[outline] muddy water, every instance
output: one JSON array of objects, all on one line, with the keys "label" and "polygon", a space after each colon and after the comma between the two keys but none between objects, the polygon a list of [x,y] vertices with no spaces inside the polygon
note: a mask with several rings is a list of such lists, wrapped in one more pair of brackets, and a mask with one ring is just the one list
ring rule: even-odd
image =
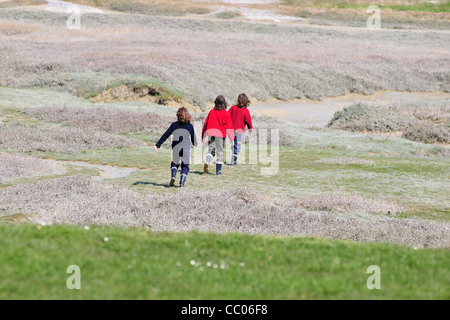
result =
[{"label": "muddy water", "polygon": [[321,127],[325,126],[332,118],[335,112],[340,110],[355,103],[363,103],[371,105],[392,105],[398,103],[404,104],[411,103],[445,103],[450,104],[450,94],[442,93],[420,93],[398,92],[380,92],[369,96],[355,94],[332,98],[327,98],[321,101],[315,101],[306,99],[287,102],[278,101],[258,102],[253,102],[249,110],[255,115],[264,115],[278,118],[288,123],[308,127],[314,126]]}]

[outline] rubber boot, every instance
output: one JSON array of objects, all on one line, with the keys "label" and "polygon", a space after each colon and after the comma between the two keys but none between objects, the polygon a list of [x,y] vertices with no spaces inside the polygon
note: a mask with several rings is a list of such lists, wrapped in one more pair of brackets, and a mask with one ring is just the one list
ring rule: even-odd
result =
[{"label": "rubber boot", "polygon": [[177,168],[171,168],[171,176],[170,187],[174,187],[175,186],[175,182],[177,173]]},{"label": "rubber boot", "polygon": [[216,175],[222,175],[222,164],[216,164]]},{"label": "rubber boot", "polygon": [[233,155],[232,160],[232,165],[237,166],[238,165],[237,162],[237,155]]},{"label": "rubber boot", "polygon": [[180,187],[184,187],[186,180],[187,177],[186,174],[182,174],[180,180]]}]

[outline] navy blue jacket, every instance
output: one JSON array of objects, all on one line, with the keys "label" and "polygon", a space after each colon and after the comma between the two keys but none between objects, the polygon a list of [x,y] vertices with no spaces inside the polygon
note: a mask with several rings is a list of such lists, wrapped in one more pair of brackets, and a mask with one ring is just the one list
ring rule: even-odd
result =
[{"label": "navy blue jacket", "polygon": [[189,123],[187,124],[179,122],[173,122],[169,128],[162,136],[156,144],[156,147],[160,148],[163,143],[173,134],[174,135],[172,145],[172,149],[176,146],[181,143],[183,148],[190,148],[192,142],[192,145],[197,146],[197,140],[195,134],[193,125]]}]

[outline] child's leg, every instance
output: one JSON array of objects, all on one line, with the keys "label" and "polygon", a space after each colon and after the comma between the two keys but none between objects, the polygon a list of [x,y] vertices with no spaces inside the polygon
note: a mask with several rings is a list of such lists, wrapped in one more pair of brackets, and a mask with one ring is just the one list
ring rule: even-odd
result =
[{"label": "child's leg", "polygon": [[177,171],[180,165],[175,164],[172,160],[171,167],[171,177],[170,186],[172,187],[174,186],[176,177]]},{"label": "child's leg", "polygon": [[215,146],[215,137],[209,137],[208,140],[208,153],[206,156],[206,161],[204,165],[204,171],[205,173],[209,173],[209,165],[213,158],[215,154],[216,149]]},{"label": "child's leg", "polygon": [[240,153],[242,144],[243,136],[244,135],[240,132],[236,132],[236,134],[235,139],[237,143],[235,144],[237,145],[236,150],[237,148],[236,152],[236,156],[237,155]]},{"label": "child's leg", "polygon": [[225,139],[220,137],[216,137],[215,142],[215,147],[217,158],[216,163],[221,164],[223,164],[224,160],[224,147]]},{"label": "child's leg", "polygon": [[233,153],[232,164],[237,165],[237,157],[240,152],[242,143],[242,139],[243,135],[240,132],[236,131],[235,132],[235,136],[233,149]]},{"label": "child's leg", "polygon": [[180,151],[181,159],[181,170],[180,187],[184,187],[187,175],[189,172],[189,164],[191,159],[189,158],[191,157],[190,152],[191,145],[190,142],[188,143],[183,143],[181,153]]},{"label": "child's leg", "polygon": [[189,174],[190,170],[190,166],[189,164],[185,164],[184,161],[181,165],[181,174],[187,176]]},{"label": "child's leg", "polygon": [[210,154],[213,158],[216,154],[216,137],[209,137],[208,144],[208,154]]},{"label": "child's leg", "polygon": [[220,137],[216,137],[216,151],[217,155],[216,166],[216,175],[221,175],[222,173],[222,168],[224,161],[224,147],[225,139]]},{"label": "child's leg", "polygon": [[232,149],[233,155],[236,155],[237,153],[237,133],[235,130],[234,146],[233,144]]},{"label": "child's leg", "polygon": [[174,163],[172,160],[171,164],[171,168],[173,168],[178,169],[180,166],[181,165]]},{"label": "child's leg", "polygon": [[181,160],[181,174],[187,176],[189,172],[190,156],[191,158],[190,151],[190,145],[191,144],[187,145],[183,148],[183,156]]},{"label": "child's leg", "polygon": [[189,164],[183,161],[181,164],[181,174],[180,183],[180,187],[184,187],[187,177],[187,176],[189,173]]}]

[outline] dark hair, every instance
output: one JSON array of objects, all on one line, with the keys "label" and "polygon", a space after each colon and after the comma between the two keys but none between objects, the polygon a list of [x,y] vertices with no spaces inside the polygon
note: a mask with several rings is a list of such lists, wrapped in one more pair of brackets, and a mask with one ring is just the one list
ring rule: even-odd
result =
[{"label": "dark hair", "polygon": [[191,118],[192,118],[189,112],[185,107],[180,107],[182,108],[179,108],[176,115],[177,117],[177,121],[183,123],[187,124],[191,122]]},{"label": "dark hair", "polygon": [[218,95],[216,99],[214,103],[215,103],[215,109],[218,110],[226,110],[227,108],[227,103],[225,98],[221,95]]},{"label": "dark hair", "polygon": [[243,108],[247,108],[251,103],[251,102],[246,94],[243,93],[238,96],[238,104],[237,102],[238,107]]}]

